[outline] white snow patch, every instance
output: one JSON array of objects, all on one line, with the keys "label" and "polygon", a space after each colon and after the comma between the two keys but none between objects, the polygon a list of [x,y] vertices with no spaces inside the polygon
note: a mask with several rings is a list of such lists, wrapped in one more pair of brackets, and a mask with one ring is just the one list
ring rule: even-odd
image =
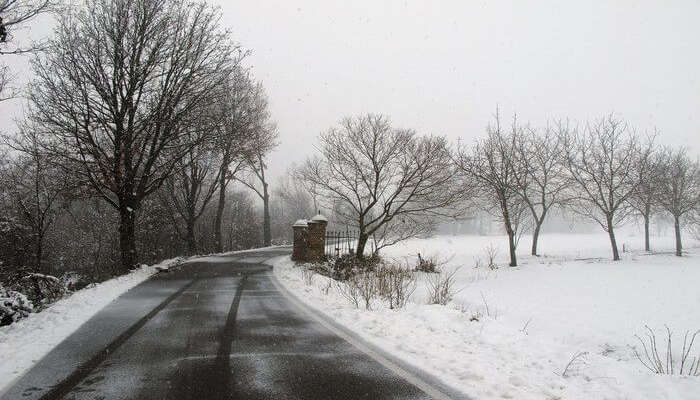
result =
[{"label": "white snow patch", "polygon": [[[461,236],[411,240],[385,250],[386,256],[412,260],[418,251],[423,255],[438,254],[442,257],[452,257],[451,264],[462,267],[458,273],[459,294],[448,306],[425,305],[426,287],[422,281],[408,306],[401,311],[375,307],[374,311],[357,310],[334,290],[324,295],[327,278],[315,275],[312,286],[306,286],[299,270],[287,256],[270,260],[280,281],[302,301],[352,330],[365,339],[413,365],[424,369],[476,399],[578,399],[700,400],[700,378],[653,375],[635,359],[629,347],[636,344],[633,334],[641,334],[645,324],[659,330],[665,323],[673,330],[677,346],[684,332],[700,329],[700,293],[697,288],[700,277],[700,257],[692,250],[687,257],[679,258],[666,254],[648,255],[639,251],[644,239],[634,236],[621,236],[618,240],[628,251],[620,262],[609,261],[610,251],[606,235],[550,234],[541,236],[542,257],[529,257],[529,239],[524,237],[519,248],[520,268],[507,267],[507,254],[503,249],[498,254],[499,270],[473,269],[474,257],[483,257],[483,248],[490,244],[506,250],[507,240],[503,237]],[[666,252],[672,249],[672,238],[652,237],[652,244]],[[565,366],[576,352],[588,352],[563,378]],[[688,238],[686,248],[698,245]],[[479,321],[469,321],[472,317],[480,314]],[[491,314],[487,317],[484,298]]]},{"label": "white snow patch", "polygon": [[144,266],[125,275],[97,284],[92,285],[76,292],[65,298],[58,301],[39,313],[29,315],[29,317],[7,326],[0,327],[0,393],[13,381],[25,373],[35,363],[76,330],[95,314],[122,294],[155,274],[159,268],[166,268],[182,261],[182,258],[175,258],[150,266]]}]

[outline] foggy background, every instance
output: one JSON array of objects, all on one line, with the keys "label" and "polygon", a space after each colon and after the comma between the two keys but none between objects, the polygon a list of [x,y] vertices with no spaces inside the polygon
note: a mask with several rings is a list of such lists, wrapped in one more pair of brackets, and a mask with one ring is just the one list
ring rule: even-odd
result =
[{"label": "foggy background", "polygon": [[[269,167],[272,180],[313,152],[317,136],[345,116],[368,112],[389,114],[395,126],[470,142],[482,134],[498,105],[506,121],[516,112],[520,120],[541,126],[549,119],[567,117],[580,123],[613,112],[641,131],[659,129],[659,143],[689,146],[696,156],[700,145],[700,80],[700,25],[696,24],[700,9],[698,1],[652,2],[631,1],[559,2],[368,1],[345,2],[335,1],[220,1],[226,24],[242,47],[254,51],[246,62],[266,88],[280,135],[280,145],[270,158]],[[5,132],[14,130],[13,118],[21,115],[22,101],[11,101],[0,105],[0,125]],[[22,84],[29,75],[26,59],[5,57]],[[51,21],[45,18],[30,31],[19,34],[39,37],[50,33]]]}]

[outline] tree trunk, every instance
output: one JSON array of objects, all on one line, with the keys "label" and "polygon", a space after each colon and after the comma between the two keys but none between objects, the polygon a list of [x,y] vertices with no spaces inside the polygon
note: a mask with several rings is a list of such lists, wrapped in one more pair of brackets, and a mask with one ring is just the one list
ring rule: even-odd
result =
[{"label": "tree trunk", "polygon": [[368,239],[368,235],[364,234],[365,233],[360,233],[358,238],[356,250],[356,256],[359,260],[364,258],[364,252]]},{"label": "tree trunk", "polygon": [[219,197],[214,225],[214,242],[215,252],[219,253],[223,252],[222,229],[223,215],[225,206],[226,196],[226,178],[222,172],[221,174],[219,186]]},{"label": "tree trunk", "polygon": [[514,234],[514,233],[511,229],[508,233],[509,244],[510,262],[509,266],[513,267],[517,267],[516,248]]},{"label": "tree trunk", "polygon": [[120,207],[120,223],[119,227],[121,260],[122,268],[122,272],[127,272],[136,267],[137,263],[137,256],[135,238],[135,216],[133,208],[126,206]]},{"label": "tree trunk", "polygon": [[42,266],[43,256],[43,235],[37,233],[36,237],[35,250],[36,255],[35,266],[35,270],[38,272],[49,272],[43,270]]},{"label": "tree trunk", "polygon": [[187,250],[189,255],[193,255],[197,253],[197,248],[194,230],[195,230],[195,225],[194,221],[190,216],[186,222],[186,236]]},{"label": "tree trunk", "polygon": [[517,260],[515,252],[516,250],[515,235],[515,231],[513,230],[511,221],[507,206],[507,204],[505,201],[502,202],[503,218],[504,227],[508,236],[509,243],[509,247],[510,261],[509,266],[513,267],[517,267]]},{"label": "tree trunk", "polygon": [[676,250],[675,255],[680,257],[681,255],[682,257],[682,247],[681,234],[679,217],[674,215],[675,240],[676,242]]},{"label": "tree trunk", "polygon": [[615,261],[619,261],[620,259],[619,253],[616,241],[612,220],[611,218],[608,218],[607,222],[607,226],[613,254],[613,260]]},{"label": "tree trunk", "polygon": [[644,217],[644,225],[645,245],[645,250],[646,252],[650,252],[650,236],[649,232],[650,224],[650,218],[648,212]]},{"label": "tree trunk", "polygon": [[266,247],[271,246],[271,225],[269,207],[269,199],[268,184],[263,182],[263,192],[264,214],[263,222],[264,228],[264,246]]},{"label": "tree trunk", "polygon": [[532,236],[532,240],[531,255],[535,256],[539,255],[537,253],[538,239],[540,232],[542,222],[537,222]]}]

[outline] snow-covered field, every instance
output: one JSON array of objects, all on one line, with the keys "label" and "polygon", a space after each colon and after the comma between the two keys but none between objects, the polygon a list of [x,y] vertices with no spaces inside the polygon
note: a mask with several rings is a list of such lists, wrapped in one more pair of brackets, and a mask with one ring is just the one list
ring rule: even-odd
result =
[{"label": "snow-covered field", "polygon": [[[677,358],[685,331],[700,330],[700,255],[693,240],[686,237],[687,257],[679,258],[667,253],[673,249],[672,238],[652,237],[652,246],[663,254],[648,255],[640,251],[643,241],[639,236],[619,236],[618,241],[627,251],[620,262],[611,262],[607,236],[603,234],[552,234],[542,236],[540,242],[541,257],[529,257],[529,238],[523,237],[519,247],[520,267],[507,268],[507,242],[505,237],[460,236],[410,240],[385,250],[384,255],[401,259],[434,254],[451,259],[449,269],[459,266],[457,287],[460,291],[448,306],[425,305],[426,290],[424,282],[420,282],[409,306],[399,311],[376,307],[374,311],[357,310],[333,289],[327,295],[321,290],[327,278],[318,275],[311,286],[306,285],[299,270],[285,257],[275,260],[275,272],[282,282],[303,301],[353,330],[366,339],[410,363],[425,369],[477,399],[681,399],[700,400],[700,377],[687,377],[656,375],[647,370],[634,358],[630,345],[637,345],[635,334],[642,335],[646,324],[660,332],[665,323],[673,332]],[[484,248],[489,245],[499,248],[498,257],[500,268],[494,271],[473,268],[475,256],[484,258]],[[584,353],[568,369],[566,376],[561,374],[576,353]],[[700,346],[696,342],[695,355],[700,357]]]},{"label": "snow-covered field", "polygon": [[170,266],[181,261],[180,257],[149,266],[144,266],[128,274],[97,284],[82,289],[65,298],[58,301],[39,313],[32,314],[28,317],[8,326],[0,327],[0,393],[15,379],[31,368],[34,363],[40,359],[100,310],[122,294],[150,277],[160,269],[166,269]]}]

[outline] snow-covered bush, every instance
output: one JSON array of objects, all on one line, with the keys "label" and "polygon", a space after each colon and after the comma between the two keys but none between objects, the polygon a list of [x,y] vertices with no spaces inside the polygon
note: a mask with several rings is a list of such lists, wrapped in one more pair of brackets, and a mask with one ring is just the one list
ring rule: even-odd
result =
[{"label": "snow-covered bush", "polygon": [[416,271],[428,273],[434,273],[438,272],[437,269],[440,263],[435,255],[424,257],[423,258],[419,252],[418,254],[418,260],[416,265],[414,269]]},{"label": "snow-covered bush", "polygon": [[61,275],[60,280],[62,284],[67,290],[72,291],[76,291],[81,289],[87,286],[91,283],[89,279],[85,276],[79,273],[72,271],[68,271]]},{"label": "snow-covered bush", "polygon": [[54,302],[66,295],[67,291],[63,283],[57,278],[53,276],[35,273],[30,273],[25,275],[17,282],[13,286],[14,289],[25,294],[36,307],[41,307]]},{"label": "snow-covered bush", "polygon": [[34,307],[31,301],[26,296],[19,292],[7,289],[0,284],[0,326],[8,325],[21,319],[27,317],[29,313],[33,312]]},{"label": "snow-covered bush", "polygon": [[320,273],[327,275],[334,279],[343,281],[347,280],[357,273],[365,271],[373,271],[381,262],[381,258],[376,254],[367,258],[359,259],[353,254],[343,255],[334,259],[327,260],[326,262],[314,268]]}]

